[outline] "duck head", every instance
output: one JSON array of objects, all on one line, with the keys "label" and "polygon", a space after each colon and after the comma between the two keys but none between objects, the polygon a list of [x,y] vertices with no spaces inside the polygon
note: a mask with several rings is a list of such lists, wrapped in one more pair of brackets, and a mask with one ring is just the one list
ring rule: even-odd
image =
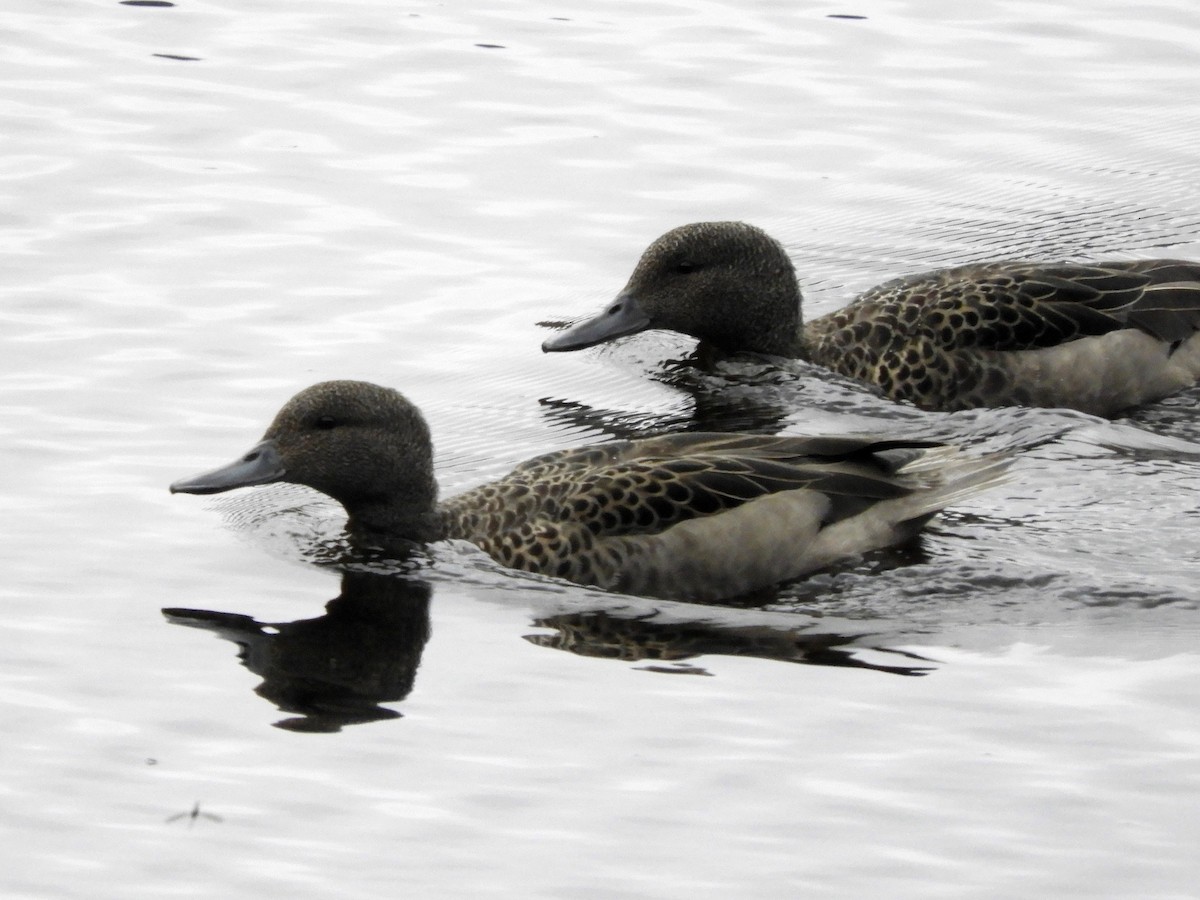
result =
[{"label": "duck head", "polygon": [[332,381],[315,384],[294,396],[278,413],[261,441],[234,462],[211,471],[172,483],[171,493],[211,494],[240,487],[279,482],[301,484],[316,489],[341,503],[349,515],[348,530],[421,541],[437,539],[436,486],[433,475],[432,448],[428,427],[418,409],[395,390],[360,381]]},{"label": "duck head", "polygon": [[746,350],[777,355],[791,355],[796,349],[801,321],[800,298],[794,267],[782,245],[760,229],[742,222],[702,222],[677,227],[658,238],[645,250],[624,289],[610,305],[596,315],[543,342],[544,352],[577,350],[649,329],[666,329],[686,334],[728,351]]}]

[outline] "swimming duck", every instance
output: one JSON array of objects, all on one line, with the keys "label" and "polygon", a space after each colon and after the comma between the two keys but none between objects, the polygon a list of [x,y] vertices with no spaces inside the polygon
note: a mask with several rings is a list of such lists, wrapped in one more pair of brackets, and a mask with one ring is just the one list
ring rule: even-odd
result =
[{"label": "swimming duck", "polygon": [[725,350],[798,357],[872,386],[891,399],[939,410],[1011,405],[1070,408],[1107,416],[1180,390],[1200,380],[1200,264],[1170,259],[1088,264],[1000,262],[960,266],[896,279],[871,289],[840,310],[804,324],[795,269],[782,245],[759,228],[741,222],[705,222],[680,226],[657,239],[645,250],[625,288],[603,312],[543,342],[544,352],[576,350],[654,327],[681,332]]},{"label": "swimming duck", "polygon": [[438,503],[429,430],[419,410],[397,391],[360,381],[332,381],[308,387],[286,403],[257,445],[232,464],[170,485],[171,493],[205,494],[279,481],[308,485],[340,502],[347,512],[350,539],[364,546],[386,547],[390,541],[423,543],[447,539],[468,540],[505,566],[621,592],[687,600],[725,599],[768,587],[865,552],[908,540],[937,512],[998,482],[1008,461],[1002,458],[971,458],[946,445],[855,437],[804,437],[689,433],[610,443],[549,453],[523,463],[503,478]]}]

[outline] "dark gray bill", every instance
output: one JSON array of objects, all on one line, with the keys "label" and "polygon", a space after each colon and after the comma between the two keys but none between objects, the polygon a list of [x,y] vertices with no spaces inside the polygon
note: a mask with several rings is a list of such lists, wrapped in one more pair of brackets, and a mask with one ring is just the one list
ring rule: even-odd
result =
[{"label": "dark gray bill", "polygon": [[650,319],[631,295],[621,294],[609,306],[596,316],[579,323],[565,331],[545,340],[542,345],[543,352],[570,351],[584,349],[609,340],[643,331],[650,327]]},{"label": "dark gray bill", "polygon": [[174,482],[170,486],[171,493],[208,494],[223,492],[234,488],[274,482],[282,479],[285,474],[285,468],[273,441],[267,440],[257,445],[235,462],[209,472]]}]

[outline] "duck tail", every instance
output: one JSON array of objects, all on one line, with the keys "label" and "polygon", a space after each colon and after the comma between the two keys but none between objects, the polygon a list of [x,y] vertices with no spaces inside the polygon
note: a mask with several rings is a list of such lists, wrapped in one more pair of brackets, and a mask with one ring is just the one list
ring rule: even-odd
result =
[{"label": "duck tail", "polygon": [[858,514],[825,527],[805,550],[802,563],[797,566],[800,573],[824,567],[844,559],[852,552],[861,553],[908,541],[916,537],[925,523],[943,509],[970,498],[1005,481],[1013,457],[1005,452],[971,457],[956,446],[941,445],[933,448],[902,467],[897,474],[906,480],[911,490],[906,494],[876,503]]},{"label": "duck tail", "polygon": [[912,478],[913,493],[894,501],[905,513],[903,521],[915,519],[925,520],[944,508],[968,499],[1007,481],[1014,458],[1010,453],[1001,452],[975,456],[967,455],[959,446],[944,445],[930,450],[900,469],[898,474]]}]

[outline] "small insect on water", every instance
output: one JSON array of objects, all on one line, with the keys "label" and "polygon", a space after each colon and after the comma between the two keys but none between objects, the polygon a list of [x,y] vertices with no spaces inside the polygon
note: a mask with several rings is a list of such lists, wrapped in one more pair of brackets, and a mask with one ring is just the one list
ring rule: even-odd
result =
[{"label": "small insect on water", "polygon": [[193,807],[190,811],[179,813],[168,817],[165,821],[169,823],[187,818],[189,828],[193,826],[196,820],[202,817],[215,822],[223,822],[221,817],[201,810],[199,801],[196,801]]}]

